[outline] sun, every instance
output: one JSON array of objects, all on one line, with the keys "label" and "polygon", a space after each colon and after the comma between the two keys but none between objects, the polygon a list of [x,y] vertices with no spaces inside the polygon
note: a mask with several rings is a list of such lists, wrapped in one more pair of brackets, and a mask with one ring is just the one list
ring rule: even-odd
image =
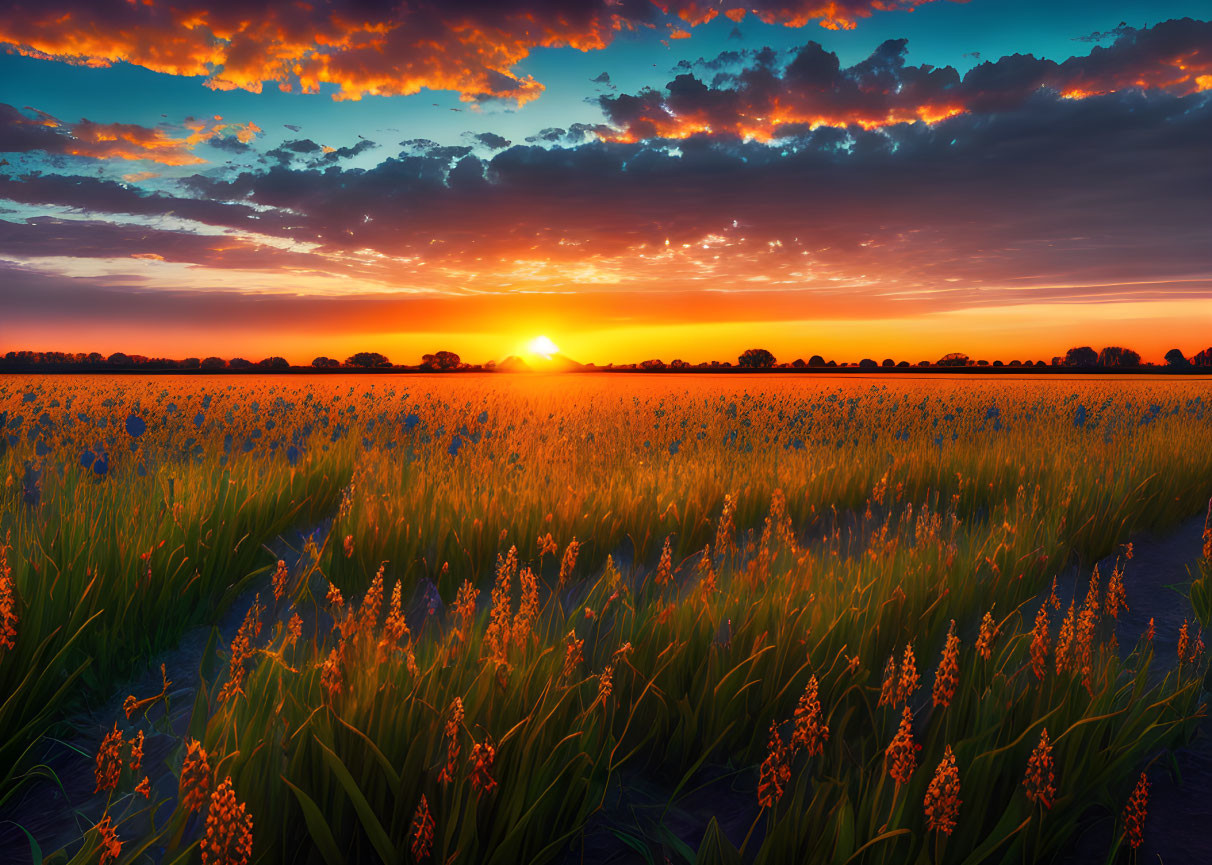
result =
[{"label": "sun", "polygon": [[540,335],[531,340],[528,346],[528,351],[533,354],[541,355],[549,358],[554,355],[559,353],[559,349],[550,338],[544,335]]}]

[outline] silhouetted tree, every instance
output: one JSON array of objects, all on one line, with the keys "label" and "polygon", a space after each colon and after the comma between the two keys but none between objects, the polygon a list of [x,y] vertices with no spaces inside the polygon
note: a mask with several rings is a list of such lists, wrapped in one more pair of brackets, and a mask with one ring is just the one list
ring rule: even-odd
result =
[{"label": "silhouetted tree", "polygon": [[1021,367],[1023,363],[1019,360],[1015,359],[1009,362],[1008,366],[1013,367]]},{"label": "silhouetted tree", "polygon": [[774,355],[768,350],[759,348],[745,350],[738,358],[738,366],[745,368],[770,368],[774,366],[776,359]]},{"label": "silhouetted tree", "polygon": [[227,363],[223,358],[212,356],[203,359],[200,364],[200,368],[209,370],[222,369],[227,368]]},{"label": "silhouetted tree", "polygon": [[229,368],[234,369],[248,369],[253,367],[253,363],[241,357],[237,357],[231,359],[228,363]]},{"label": "silhouetted tree", "polygon": [[1109,346],[1103,348],[1098,357],[1098,365],[1106,368],[1127,367],[1140,367],[1141,360],[1140,356],[1136,351],[1118,346]]},{"label": "silhouetted tree", "polygon": [[132,365],[131,357],[121,352],[116,352],[107,357],[107,363],[111,366],[119,366],[123,367]]},{"label": "silhouetted tree", "polygon": [[827,362],[819,355],[813,355],[808,361],[808,367],[825,367]]},{"label": "silhouetted tree", "polygon": [[200,369],[200,359],[195,357],[183,358],[179,363],[180,369]]},{"label": "silhouetted tree", "polygon": [[1066,354],[1063,362],[1065,366],[1074,367],[1094,367],[1098,362],[1098,354],[1089,346],[1069,348]]},{"label": "silhouetted tree", "polygon": [[317,369],[328,369],[337,368],[341,365],[339,361],[325,356],[320,356],[313,359],[311,366]]},{"label": "silhouetted tree", "polygon": [[280,370],[289,368],[290,364],[286,359],[278,356],[271,356],[261,360],[256,365],[261,368]]},{"label": "silhouetted tree", "polygon": [[1003,367],[1004,365],[1002,361],[1000,360],[996,360],[996,359],[992,362],[992,366],[997,367]]},{"label": "silhouetted tree", "polygon": [[868,358],[865,358],[859,361],[858,367],[863,368],[877,368],[878,366],[876,362],[872,359]]},{"label": "silhouetted tree", "polygon": [[906,360],[902,360],[895,365],[899,368],[903,368],[910,367],[910,363]]},{"label": "silhouetted tree", "polygon": [[660,359],[651,359],[643,361],[639,365],[640,369],[647,371],[657,371],[665,369],[665,364]]},{"label": "silhouetted tree", "polygon": [[961,352],[953,352],[947,354],[937,361],[936,365],[942,367],[960,367],[967,366],[970,362],[969,356]]},{"label": "silhouetted tree", "polygon": [[1181,350],[1174,348],[1165,353],[1164,358],[1168,366],[1174,368],[1184,368],[1191,365]]},{"label": "silhouetted tree", "polygon": [[890,358],[886,358],[881,362],[881,366],[890,368],[896,365],[894,360]]},{"label": "silhouetted tree", "polygon": [[687,362],[681,359],[675,359],[669,363],[669,369],[685,369],[690,368],[691,365]]},{"label": "silhouetted tree", "polygon": [[801,358],[797,358],[796,360],[792,362],[791,367],[798,369],[802,369],[806,367],[805,361]]},{"label": "silhouetted tree", "polygon": [[1192,366],[1199,367],[1207,367],[1212,366],[1212,347],[1208,347],[1192,357],[1190,362]]},{"label": "silhouetted tree", "polygon": [[423,355],[421,365],[426,368],[434,370],[451,370],[456,369],[460,366],[461,360],[458,354],[448,351],[439,351],[435,353]]},{"label": "silhouetted tree", "polygon": [[383,354],[376,352],[359,352],[345,359],[346,366],[362,368],[378,368],[389,367],[391,364],[389,359]]}]

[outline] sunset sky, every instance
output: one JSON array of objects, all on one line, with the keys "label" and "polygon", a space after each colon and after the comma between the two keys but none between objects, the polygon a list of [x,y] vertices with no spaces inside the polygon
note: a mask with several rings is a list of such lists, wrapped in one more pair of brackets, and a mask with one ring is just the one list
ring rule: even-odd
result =
[{"label": "sunset sky", "polygon": [[1129,345],[1154,362],[1171,346],[1191,354],[1212,344],[1212,28],[1207,0],[760,0],[480,0],[473,2],[345,0],[260,4],[227,0],[9,0],[0,21],[0,350],[127,351],[172,357],[280,354],[295,362],[371,349],[404,364],[442,348],[475,362],[503,358],[543,333],[581,362],[727,359],[758,345],[789,361],[797,357],[932,359],[953,350],[988,359],[1048,359],[1072,345]]}]

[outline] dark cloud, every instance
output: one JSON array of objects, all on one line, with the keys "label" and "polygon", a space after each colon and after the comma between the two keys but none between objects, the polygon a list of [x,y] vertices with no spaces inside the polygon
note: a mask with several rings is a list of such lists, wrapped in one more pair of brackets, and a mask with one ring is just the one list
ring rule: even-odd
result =
[{"label": "dark cloud", "polygon": [[604,71],[590,80],[594,83],[605,84],[611,84],[610,74]]},{"label": "dark cloud", "polygon": [[473,136],[475,141],[484,146],[490,149],[502,149],[510,146],[511,141],[498,134],[490,132],[477,133]]}]

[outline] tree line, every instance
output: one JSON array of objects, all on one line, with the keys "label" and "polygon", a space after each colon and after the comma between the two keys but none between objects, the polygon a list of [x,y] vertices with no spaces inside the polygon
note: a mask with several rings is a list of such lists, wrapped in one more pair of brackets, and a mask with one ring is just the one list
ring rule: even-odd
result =
[{"label": "tree line", "polygon": [[[24,350],[6,352],[0,360],[0,371],[175,371],[283,371],[305,368],[294,366],[282,356],[270,356],[254,361],[241,357],[227,359],[216,356],[174,359],[116,352],[107,356],[97,353],[42,352]],[[316,357],[309,366],[316,370],[407,369],[441,371],[486,369],[481,365],[466,364],[455,352],[440,351],[422,356],[420,363],[413,365],[394,365],[385,354],[377,352],[357,352],[343,361],[322,356]]]}]

